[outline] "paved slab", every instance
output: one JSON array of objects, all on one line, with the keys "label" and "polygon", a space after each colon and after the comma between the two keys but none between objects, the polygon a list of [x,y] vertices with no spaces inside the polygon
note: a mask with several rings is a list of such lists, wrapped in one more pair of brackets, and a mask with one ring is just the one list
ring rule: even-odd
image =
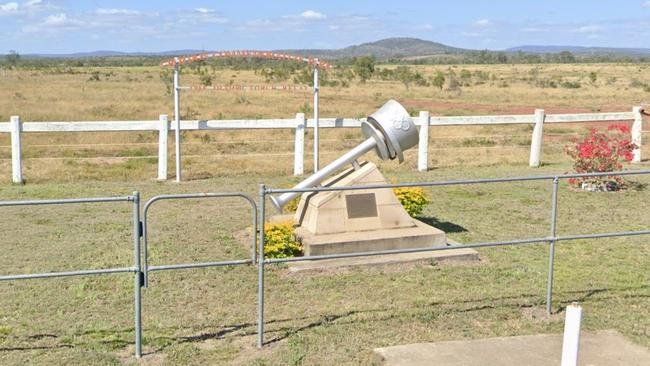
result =
[{"label": "paved slab", "polygon": [[[381,358],[386,366],[418,366],[422,365],[457,366],[464,365],[499,366],[537,366],[560,365],[562,344],[562,334],[557,335],[541,335],[504,337],[464,341],[453,341],[405,345],[374,349],[375,353]],[[622,365],[631,366],[650,366],[650,349],[634,344],[617,332],[612,330],[605,330],[591,333],[583,332],[580,341],[579,365],[588,366]]]}]

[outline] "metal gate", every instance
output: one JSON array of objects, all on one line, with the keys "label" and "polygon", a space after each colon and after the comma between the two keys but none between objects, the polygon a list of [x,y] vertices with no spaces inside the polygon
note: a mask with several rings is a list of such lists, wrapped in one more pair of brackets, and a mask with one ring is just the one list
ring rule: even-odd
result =
[{"label": "metal gate", "polygon": [[96,269],[85,269],[73,271],[2,275],[0,277],[0,281],[50,278],[80,276],[85,276],[120,273],[126,273],[130,272],[134,274],[134,319],[135,341],[135,353],[136,357],[141,357],[141,289],[142,283],[140,235],[140,197],[138,191],[129,196],[64,199],[36,200],[10,201],[0,201],[0,207],[19,206],[66,205],[74,204],[91,203],[126,202],[132,202],[133,246],[133,266],[129,267],[120,267]]}]

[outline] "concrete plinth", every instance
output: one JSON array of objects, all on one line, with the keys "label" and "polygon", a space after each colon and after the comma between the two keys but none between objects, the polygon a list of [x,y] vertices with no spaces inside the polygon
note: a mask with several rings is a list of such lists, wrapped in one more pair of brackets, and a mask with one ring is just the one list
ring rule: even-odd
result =
[{"label": "concrete plinth", "polygon": [[[331,191],[315,193],[306,193],[302,196],[295,215],[296,228],[295,232],[297,240],[302,243],[306,256],[417,248],[443,246],[447,244],[445,232],[410,217],[401,204],[392,189],[387,188],[379,189],[364,189],[345,191]],[[348,186],[365,186],[387,184],[386,180],[373,163],[365,162],[355,168],[346,170],[323,183],[325,187]]]},{"label": "concrete plinth", "polygon": [[445,232],[413,219],[415,225],[412,227],[366,231],[357,231],[329,234],[316,235],[301,227],[296,228],[295,234],[298,241],[303,244],[306,256],[374,251],[442,246],[446,245],[446,237]]},{"label": "concrete plinth", "polygon": [[[289,272],[294,273],[335,270],[354,267],[408,264],[425,264],[434,262],[450,262],[455,263],[472,262],[476,262],[480,259],[478,254],[474,249],[461,248],[459,249],[454,249],[424,252],[406,253],[346,258],[293,262],[288,264]],[[453,247],[453,244],[448,244],[449,247]]]}]

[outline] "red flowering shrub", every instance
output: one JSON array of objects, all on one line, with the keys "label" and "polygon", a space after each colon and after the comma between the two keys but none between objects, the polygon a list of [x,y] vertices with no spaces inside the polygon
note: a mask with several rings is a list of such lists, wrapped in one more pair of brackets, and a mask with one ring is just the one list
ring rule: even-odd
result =
[{"label": "red flowering shrub", "polygon": [[[593,127],[587,136],[581,139],[573,139],[571,143],[565,146],[565,151],[574,161],[574,168],[576,173],[606,172],[622,170],[621,160],[631,161],[633,157],[633,151],[636,147],[630,140],[630,128],[623,124],[614,124],[609,126],[606,131],[598,131]],[[621,176],[603,176],[601,177],[585,177],[568,179],[570,184],[592,190],[603,190],[607,191],[620,189],[625,184]]]}]

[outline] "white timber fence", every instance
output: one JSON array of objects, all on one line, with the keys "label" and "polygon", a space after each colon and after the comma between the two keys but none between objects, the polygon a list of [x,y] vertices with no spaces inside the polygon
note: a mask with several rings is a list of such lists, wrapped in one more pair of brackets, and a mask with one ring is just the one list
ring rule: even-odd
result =
[{"label": "white timber fence", "polygon": [[[541,165],[543,126],[548,123],[565,123],[619,121],[632,120],[631,141],[639,147],[634,151],[633,162],[641,162],[642,124],[642,107],[634,107],[631,112],[587,113],[573,114],[545,114],[544,109],[536,109],[533,115],[463,116],[430,116],[429,112],[423,111],[414,119],[419,128],[418,171],[428,171],[429,128],[439,126],[498,125],[507,124],[534,124],[531,140],[529,166],[534,167]],[[21,134],[31,132],[91,132],[114,131],[159,131],[158,180],[166,180],[168,176],[168,132],[177,130],[175,123],[171,123],[167,115],[160,115],[158,121],[85,121],[63,122],[22,122],[19,116],[12,116],[9,123],[0,123],[0,133],[11,133],[12,182],[23,183],[22,162]],[[219,130],[264,129],[295,129],[294,166],[294,175],[304,174],[305,130],[313,127],[313,120],[307,120],[303,113],[298,113],[294,119],[219,120],[190,120],[180,121],[180,130]],[[363,119],[331,118],[319,118],[319,128],[349,128],[360,127]]]}]

